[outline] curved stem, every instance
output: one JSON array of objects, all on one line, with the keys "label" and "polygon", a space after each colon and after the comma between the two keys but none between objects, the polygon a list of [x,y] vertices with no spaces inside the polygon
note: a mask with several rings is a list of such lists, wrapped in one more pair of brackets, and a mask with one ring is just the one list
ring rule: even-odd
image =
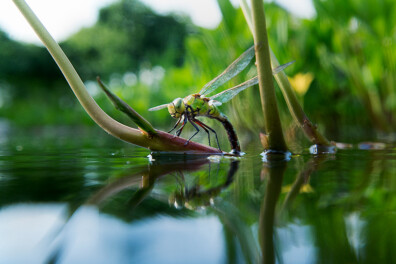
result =
[{"label": "curved stem", "polygon": [[82,106],[91,118],[103,129],[110,134],[118,138],[131,143],[154,150],[165,151],[174,151],[192,153],[198,152],[201,153],[218,153],[217,149],[205,146],[197,143],[191,142],[185,146],[186,140],[181,138],[174,138],[174,136],[164,132],[156,130],[156,135],[148,135],[137,129],[132,128],[122,124],[113,119],[104,112],[97,104],[87,91],[81,79],[69,60],[60,47],[45,28],[24,0],[12,0],[15,4],[34,30],[46,47],[59,67],[77,98]]},{"label": "curved stem", "polygon": [[27,20],[53,57],[80,103],[93,120],[106,131],[111,134],[126,140],[126,134],[130,135],[127,138],[132,138],[140,135],[141,133],[136,129],[132,129],[116,121],[107,115],[97,104],[89,94],[78,74],[60,47],[45,28],[24,0],[13,0],[16,5]]}]

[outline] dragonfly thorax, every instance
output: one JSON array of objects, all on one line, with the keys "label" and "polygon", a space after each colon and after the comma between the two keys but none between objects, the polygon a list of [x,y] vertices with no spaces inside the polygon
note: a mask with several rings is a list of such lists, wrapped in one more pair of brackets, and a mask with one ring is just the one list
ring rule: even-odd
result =
[{"label": "dragonfly thorax", "polygon": [[194,94],[188,96],[183,99],[183,102],[185,106],[186,111],[193,116],[208,116],[215,117],[219,115],[219,111],[216,106],[212,103],[213,101],[206,97],[204,97],[198,94]]}]

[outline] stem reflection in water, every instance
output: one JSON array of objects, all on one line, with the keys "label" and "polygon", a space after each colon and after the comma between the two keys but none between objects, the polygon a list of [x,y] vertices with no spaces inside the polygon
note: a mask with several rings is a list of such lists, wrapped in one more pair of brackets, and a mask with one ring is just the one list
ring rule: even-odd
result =
[{"label": "stem reflection in water", "polygon": [[[261,172],[261,180],[265,187],[265,192],[261,199],[260,205],[256,214],[256,221],[258,225],[258,241],[251,227],[247,223],[244,214],[239,206],[226,198],[221,198],[222,192],[230,187],[234,190],[240,188],[236,185],[231,186],[239,167],[240,160],[231,160],[226,175],[222,181],[209,187],[203,187],[201,183],[187,184],[184,174],[202,170],[204,165],[210,165],[210,161],[205,157],[187,160],[182,156],[167,156],[161,155],[154,158],[150,165],[133,169],[137,172],[119,178],[103,187],[95,193],[86,201],[85,205],[93,205],[99,208],[123,191],[133,189],[133,193],[129,195],[127,207],[132,215],[144,201],[150,196],[169,203],[179,209],[184,208],[195,210],[205,209],[209,213],[214,213],[223,225],[223,229],[227,252],[227,261],[237,263],[239,258],[235,255],[240,247],[245,263],[274,263],[281,260],[281,256],[276,254],[277,250],[274,241],[276,237],[275,227],[278,219],[292,203],[302,187],[308,180],[311,173],[315,171],[322,162],[327,160],[329,156],[320,155],[311,158],[297,175],[295,181],[283,202],[282,209],[276,214],[277,204],[282,191],[282,184],[288,162],[283,160],[264,163]],[[172,173],[175,174],[178,187],[172,191],[168,195],[164,194],[152,193],[157,181]],[[61,259],[62,251],[62,243],[59,248],[53,252],[51,260]],[[209,173],[214,173],[212,169]]]},{"label": "stem reflection in water", "polygon": [[[220,194],[222,190],[226,188],[231,184],[238,169],[239,160],[231,160],[230,165],[225,181],[222,183],[202,191],[200,184],[195,184],[191,187],[187,187],[185,182],[183,173],[198,171],[204,169],[203,166],[208,165],[210,170],[210,161],[206,155],[202,156],[188,157],[188,159],[183,155],[159,155],[154,157],[148,166],[143,166],[139,168],[135,168],[136,172],[130,175],[124,176],[106,185],[91,196],[87,200],[84,204],[71,211],[65,224],[57,236],[62,237],[60,233],[64,230],[68,223],[76,212],[88,206],[100,207],[115,196],[123,191],[133,188],[137,190],[129,197],[128,208],[132,214],[142,202],[150,196],[157,180],[172,173],[177,173],[181,176],[178,180],[180,188],[169,195],[154,195],[161,200],[166,200],[180,208],[199,209],[213,204],[213,199]],[[50,254],[48,258],[48,263],[55,263],[61,260],[63,252],[63,244],[61,241]]]},{"label": "stem reflection in water", "polygon": [[276,238],[274,227],[276,223],[283,214],[287,213],[287,208],[291,205],[302,189],[304,185],[308,183],[310,175],[317,170],[320,165],[332,157],[328,155],[318,155],[310,158],[305,164],[302,170],[297,173],[296,179],[284,199],[282,207],[277,213],[276,208],[282,189],[282,183],[287,166],[287,162],[283,161],[273,162],[263,167],[261,174],[261,178],[267,180],[266,191],[260,208],[259,227],[259,238],[262,254],[262,263],[272,263],[281,262],[281,256],[275,254],[281,250],[275,248],[274,241]]},{"label": "stem reflection in water", "polygon": [[[390,197],[393,173],[389,168],[394,168],[394,161],[380,161],[386,153],[382,152],[358,152],[355,159],[342,160],[339,153],[332,155],[302,156],[294,156],[291,161],[274,161],[263,163],[258,159],[254,160],[246,158],[235,160],[221,159],[219,163],[214,163],[206,158],[186,159],[182,156],[175,157],[159,155],[147,166],[131,167],[129,171],[107,178],[107,184],[103,185],[90,195],[81,206],[70,214],[65,226],[73,225],[77,218],[81,220],[81,212],[92,211],[116,216],[135,228],[141,223],[146,223],[164,216],[177,222],[177,230],[182,227],[178,225],[194,219],[214,219],[220,228],[219,241],[220,247],[213,250],[221,253],[225,263],[288,263],[292,260],[301,263],[341,262],[345,260],[351,263],[357,263],[362,258],[373,260],[366,252],[375,252],[384,259],[391,259],[394,231],[384,232],[382,226],[393,226],[394,217],[391,205],[383,206],[378,203]],[[71,228],[63,228],[57,237],[57,247],[52,252],[50,261],[62,260],[70,245],[63,237]],[[167,243],[176,244],[173,231],[167,232],[162,231],[154,238]],[[206,242],[199,239],[197,233],[176,238],[180,240]],[[127,243],[141,243],[140,239],[152,236],[144,232],[143,236],[131,238]],[[149,230],[157,228],[160,222],[150,223]],[[189,226],[187,230],[193,229],[197,226]],[[203,229],[211,229],[205,225]],[[217,165],[223,169],[217,170]],[[203,248],[197,247],[198,252]]]},{"label": "stem reflection in water", "polygon": [[262,263],[275,263],[274,235],[274,231],[275,211],[278,199],[281,192],[282,186],[283,177],[286,170],[287,162],[283,161],[278,161],[280,162],[275,162],[267,167],[263,167],[262,175],[266,175],[267,181],[266,191],[261,206],[260,210],[259,225],[259,240],[261,248],[262,254]]}]

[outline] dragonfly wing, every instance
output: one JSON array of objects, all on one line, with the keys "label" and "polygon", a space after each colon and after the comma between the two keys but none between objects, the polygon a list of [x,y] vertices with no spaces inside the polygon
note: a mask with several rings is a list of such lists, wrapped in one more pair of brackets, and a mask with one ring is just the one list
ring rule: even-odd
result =
[{"label": "dragonfly wing", "polygon": [[209,82],[201,89],[199,93],[200,95],[204,95],[208,94],[212,92],[220,86],[238,74],[244,69],[246,68],[254,56],[255,54],[255,50],[253,45],[252,47],[247,50],[230,65],[219,75],[215,78]]},{"label": "dragonfly wing", "polygon": [[215,100],[210,100],[212,101],[212,105],[217,106],[219,106],[223,104],[219,101]]},{"label": "dragonfly wing", "polygon": [[272,70],[273,74],[273,75],[277,74],[282,71],[287,67],[294,63],[296,61],[293,61],[289,62],[285,64],[279,66]]},{"label": "dragonfly wing", "polygon": [[227,102],[237,95],[240,92],[251,86],[252,86],[258,83],[258,78],[257,76],[236,86],[228,89],[222,92],[211,97],[209,98],[212,100],[214,100],[223,103]]},{"label": "dragonfly wing", "polygon": [[160,106],[153,107],[147,110],[150,111],[155,111],[160,110],[166,108],[167,108],[168,104],[164,104],[162,105],[158,105]]},{"label": "dragonfly wing", "polygon": [[[211,97],[209,98],[212,100],[219,101],[217,102],[223,103],[227,102],[237,95],[240,92],[246,89],[251,86],[258,84],[258,76],[255,77],[236,86],[226,90]],[[280,72],[293,63],[295,62],[293,61],[279,66],[274,69],[273,70],[273,74],[276,74]]]}]

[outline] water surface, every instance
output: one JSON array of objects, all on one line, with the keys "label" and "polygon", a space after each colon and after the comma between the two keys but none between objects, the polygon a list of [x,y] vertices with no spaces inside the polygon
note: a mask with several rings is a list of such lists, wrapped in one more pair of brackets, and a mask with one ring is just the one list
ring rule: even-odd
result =
[{"label": "water surface", "polygon": [[2,124],[0,130],[0,263],[262,263],[396,263],[396,150],[390,145],[381,150],[339,150],[336,154],[317,156],[306,154],[293,156],[289,162],[264,163],[257,147],[249,147],[246,155],[240,159],[225,159],[159,155],[148,158],[149,151],[113,139],[98,129],[68,128],[41,128],[24,131]]}]

